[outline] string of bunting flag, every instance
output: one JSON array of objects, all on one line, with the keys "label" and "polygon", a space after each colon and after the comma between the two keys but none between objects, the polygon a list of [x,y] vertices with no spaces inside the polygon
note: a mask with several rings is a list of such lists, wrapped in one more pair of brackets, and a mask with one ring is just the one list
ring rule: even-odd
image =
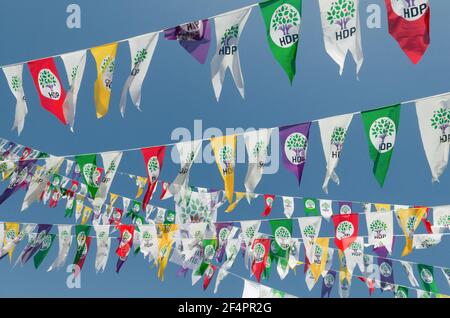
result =
[{"label": "string of bunting flag", "polygon": [[[91,52],[96,64],[97,78],[94,84],[94,99],[97,118],[105,116],[109,110],[110,98],[114,72],[116,65],[116,53],[119,43],[128,42],[130,50],[131,69],[123,87],[119,105],[120,113],[124,116],[128,92],[133,103],[140,111],[141,99],[141,89],[158,42],[159,34],[163,33],[165,39],[178,41],[180,45],[200,63],[205,64],[211,42],[213,20],[217,45],[211,63],[212,83],[217,101],[220,97],[226,70],[229,69],[240,94],[244,98],[244,82],[239,59],[239,40],[252,9],[259,6],[265,25],[268,44],[275,58],[287,75],[291,84],[296,73],[296,58],[302,21],[302,0],[268,0],[207,18],[98,46],[67,53],[1,66],[13,95],[17,101],[13,128],[17,128],[18,134],[22,131],[28,111],[23,85],[23,66],[27,65],[39,96],[42,107],[53,114],[61,122],[74,128],[77,98],[86,64],[87,51]],[[356,64],[357,75],[364,60],[362,49],[359,16],[359,0],[320,0],[319,5],[325,49],[330,56],[339,66],[341,75],[343,70],[347,52],[351,53]],[[417,2],[386,0],[386,7],[389,23],[389,32],[396,40],[414,64],[419,63],[430,42],[429,29],[430,5],[428,0]],[[55,63],[56,56],[62,59],[66,73],[69,88],[65,90]]]}]

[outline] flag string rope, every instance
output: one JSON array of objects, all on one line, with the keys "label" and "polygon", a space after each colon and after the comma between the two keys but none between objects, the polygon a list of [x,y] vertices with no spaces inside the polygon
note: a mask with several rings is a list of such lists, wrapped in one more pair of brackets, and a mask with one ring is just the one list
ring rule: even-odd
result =
[{"label": "flag string rope", "polygon": [[[65,158],[72,158],[76,156],[81,156],[97,154],[106,154],[116,152],[129,152],[138,151],[144,148],[156,147],[167,146],[173,146],[179,143],[181,143],[184,141],[179,141],[170,143],[155,145],[139,147],[127,148],[119,150],[112,150],[97,152],[81,153],[75,154],[57,155],[54,157]],[[406,101],[400,102],[401,105],[404,105],[419,101],[442,96],[449,94],[450,92],[447,92],[438,94],[419,98]],[[19,159],[12,159],[4,160],[0,161],[0,163],[7,162],[12,162],[33,160],[36,158],[27,158],[23,159],[17,158]],[[353,112],[342,114],[340,115],[353,115],[360,114],[364,111],[356,111],[357,112]],[[308,121],[311,122],[317,122],[323,119],[336,116],[338,115],[333,115],[331,116],[325,117]],[[200,138],[198,139],[193,139],[188,141],[209,141],[211,138]],[[232,134],[232,136],[242,136],[247,132],[240,132],[238,133]],[[278,126],[270,128],[260,128],[257,130],[268,129],[275,129],[284,126]],[[377,109],[378,108],[372,108],[370,109],[366,109],[365,111]],[[287,124],[285,126],[294,125],[292,124]],[[293,124],[299,124],[297,122]]]},{"label": "flag string rope", "polygon": [[[132,36],[120,40],[112,41],[103,44],[97,45],[83,49],[77,49],[77,50],[53,55],[36,59],[28,60],[14,63],[6,65],[1,65],[0,68],[3,68],[15,66],[28,63],[28,62],[32,62],[37,61],[42,59],[59,57],[63,55],[68,54],[79,51],[88,50],[95,47],[105,45],[111,43],[122,43],[134,38],[146,35],[153,33],[161,33],[170,28],[168,27],[163,29],[151,32],[141,34]],[[208,19],[213,19],[217,17],[227,16],[236,12],[247,9],[252,8],[259,5],[259,2],[253,4],[229,11],[224,12],[207,18]],[[192,20],[187,22],[179,24],[180,25],[186,24],[192,22]]]}]

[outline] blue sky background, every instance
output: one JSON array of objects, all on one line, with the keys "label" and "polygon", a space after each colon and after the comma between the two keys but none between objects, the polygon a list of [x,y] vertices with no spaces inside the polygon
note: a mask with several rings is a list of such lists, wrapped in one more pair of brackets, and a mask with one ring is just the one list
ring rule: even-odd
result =
[{"label": "blue sky background", "polygon": [[[93,98],[93,84],[96,78],[95,61],[89,53],[78,101],[75,129],[72,133],[41,107],[28,69],[24,67],[24,86],[28,101],[29,114],[21,137],[11,130],[15,101],[2,74],[0,89],[1,113],[0,136],[54,154],[85,153],[169,143],[172,131],[178,126],[192,130],[195,119],[202,120],[203,128],[264,128],[302,122],[333,115],[368,109],[449,91],[450,45],[447,22],[450,3],[443,1],[431,1],[431,45],[419,65],[413,65],[388,33],[383,0],[360,1],[363,49],[365,60],[357,81],[353,62],[349,57],[342,77],[338,73],[338,67],[324,51],[318,1],[304,0],[303,19],[297,61],[297,73],[292,86],[271,53],[266,40],[264,23],[258,8],[254,8],[240,40],[240,54],[246,98],[242,100],[228,72],[225,80],[220,102],[216,103],[211,83],[209,63],[215,48],[214,38],[206,65],[200,65],[175,42],[160,38],[142,90],[142,112],[136,111],[129,100],[125,120],[120,117],[118,106],[121,91],[130,67],[129,47],[126,43],[119,44],[109,113],[101,120],[96,119]],[[66,24],[66,8],[70,1],[18,1],[0,3],[1,65],[77,50],[203,18],[250,4],[255,1],[190,0],[140,1],[76,1],[81,7],[82,29],[67,29]],[[300,188],[294,176],[281,166],[277,174],[264,176],[256,192],[347,200],[406,204],[439,205],[449,203],[450,171],[445,171],[439,184],[433,184],[421,141],[414,106],[410,104],[402,107],[400,129],[385,186],[381,190],[372,174],[372,166],[360,116],[354,117],[337,171],[341,179],[341,186],[330,185],[330,195],[325,195],[321,188],[325,172],[325,166],[318,126],[312,124],[307,162]],[[212,293],[213,285],[204,293],[200,283],[191,287],[190,272],[186,279],[176,277],[177,266],[169,263],[163,283],[157,279],[156,270],[140,256],[131,256],[118,275],[114,271],[117,257],[114,253],[117,243],[113,243],[106,272],[96,275],[94,268],[96,245],[94,240],[81,276],[83,286],[79,289],[66,288],[66,271],[45,273],[57,254],[57,241],[38,272],[34,268],[31,261],[23,267],[12,268],[6,259],[0,262],[0,296],[56,297],[241,297],[243,281],[230,276],[223,281],[217,296]],[[22,190],[0,206],[1,220],[43,223],[70,223],[75,220],[65,219],[63,205],[53,210],[37,203],[24,212],[19,212],[24,194]],[[320,297],[321,281],[310,293],[305,286],[303,270],[298,269],[296,276],[292,273],[282,282],[274,270],[267,285],[301,297]],[[416,251],[403,259],[443,266],[449,265],[448,239],[444,238],[440,245],[431,249]],[[223,188],[222,181],[215,164],[197,164],[191,170],[191,184],[213,188]],[[264,208],[263,200],[257,200],[250,206],[243,200],[232,214],[226,215],[220,210],[218,220],[241,220],[258,218]],[[146,175],[140,152],[125,153],[119,170],[141,175]],[[367,5],[373,3],[381,7],[381,29],[366,28]],[[118,176],[110,190],[132,197],[136,190],[129,178]],[[166,159],[161,179],[172,180],[176,175],[178,166]],[[354,278],[351,296],[365,297],[369,294],[366,285]],[[242,191],[247,165],[239,164],[236,170],[236,190]],[[410,285],[400,265],[397,261],[394,266],[396,280],[401,284]],[[450,290],[440,271],[436,269],[439,290],[450,295]],[[231,271],[250,278],[239,257]],[[275,202],[271,217],[284,217],[280,200]],[[393,257],[398,259],[404,244],[404,238],[396,241]],[[321,235],[332,236],[332,223],[323,222]],[[60,74],[67,88],[66,76],[61,59],[56,59]],[[154,200],[155,205],[173,208],[173,201]],[[297,201],[294,216],[303,216],[302,201]],[[269,234],[269,225],[266,221],[260,230]],[[298,223],[294,220],[294,236],[299,236]],[[392,294],[376,291],[374,296],[385,297]],[[360,227],[365,236],[365,221],[360,219]],[[17,258],[24,243],[14,252]],[[73,261],[73,247],[67,260]],[[336,255],[333,268],[339,268]],[[331,295],[337,297],[337,285]],[[396,225],[396,234],[402,230]]]}]

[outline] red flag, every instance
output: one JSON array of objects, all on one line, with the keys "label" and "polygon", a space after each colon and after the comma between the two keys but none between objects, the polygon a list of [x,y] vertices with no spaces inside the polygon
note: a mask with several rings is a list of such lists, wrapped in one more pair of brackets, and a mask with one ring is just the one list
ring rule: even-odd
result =
[{"label": "red flag", "polygon": [[116,253],[119,257],[116,267],[116,272],[119,272],[120,269],[124,262],[125,262],[130,251],[132,246],[134,234],[134,229],[135,229],[134,225],[126,225],[122,224],[117,226],[120,232],[120,240],[118,248],[116,249]]},{"label": "red flag", "polygon": [[44,59],[28,62],[28,66],[40,98],[41,104],[46,110],[54,114],[63,124],[67,124],[62,107],[66,96],[66,93],[64,89],[53,58],[46,58]]},{"label": "red flag", "polygon": [[170,186],[171,185],[167,182],[162,182],[162,188],[160,198],[160,200],[164,200],[167,199],[166,196],[167,193],[168,195],[171,193],[168,193],[168,190]]},{"label": "red flag", "polygon": [[424,224],[426,228],[428,234],[432,234],[433,233],[432,229],[432,225],[429,219],[428,220],[429,209],[428,207],[422,206],[414,206],[414,208],[426,208],[426,211],[423,217],[422,216],[422,221]]},{"label": "red flag", "polygon": [[270,239],[268,238],[258,238],[260,239],[256,239],[253,241],[252,250],[253,248],[254,257],[252,265],[252,271],[256,278],[259,283],[260,281],[261,275],[265,268],[265,266],[269,252],[270,246]]},{"label": "red flag", "polygon": [[148,177],[148,183],[147,190],[144,197],[143,204],[143,210],[145,211],[148,203],[151,197],[157,183],[158,178],[163,165],[164,158],[166,146],[157,146],[159,147],[142,148],[141,151],[143,155]]},{"label": "red flag", "polygon": [[123,210],[119,208],[115,207],[117,208],[114,208],[114,212],[111,215],[109,221],[110,224],[114,223],[115,225],[119,225],[121,221],[123,213]]},{"label": "red flag", "polygon": [[429,0],[385,0],[388,16],[389,32],[396,40],[402,49],[414,64],[418,63],[427,49],[430,42],[429,28],[430,12]]},{"label": "red flag", "polygon": [[352,214],[337,214],[332,216],[333,221],[335,229],[335,237],[334,241],[337,247],[343,252],[350,244],[354,242],[357,237],[358,231],[358,214],[354,213]]},{"label": "red flag", "polygon": [[217,268],[215,265],[209,264],[209,265],[205,272],[203,276],[203,290],[206,290],[208,287],[215,273]]},{"label": "red flag", "polygon": [[90,245],[92,238],[93,237],[87,236],[86,239],[85,243],[86,247],[77,264],[81,272],[84,263],[89,250]]},{"label": "red flag", "polygon": [[262,216],[268,216],[270,213],[272,208],[273,202],[275,199],[275,195],[265,194],[264,193],[265,208],[264,213],[263,211]]}]

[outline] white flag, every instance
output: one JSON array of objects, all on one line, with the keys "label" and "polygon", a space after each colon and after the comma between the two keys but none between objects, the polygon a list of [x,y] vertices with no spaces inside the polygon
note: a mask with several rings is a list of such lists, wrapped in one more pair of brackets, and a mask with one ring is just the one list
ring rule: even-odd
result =
[{"label": "white flag", "polygon": [[406,261],[400,261],[401,264],[406,273],[408,278],[410,282],[413,287],[419,287],[419,284],[417,280],[414,275],[413,269],[410,263]]},{"label": "white flag", "polygon": [[64,158],[51,156],[45,160],[45,164],[39,172],[34,174],[30,183],[24,199],[22,204],[21,211],[27,209],[32,203],[40,198],[41,194],[45,189],[49,180],[52,175],[58,172]]},{"label": "white flag", "polygon": [[58,232],[59,250],[57,258],[55,260],[48,269],[48,272],[54,269],[59,269],[65,264],[69,251],[72,241],[73,236],[71,234],[72,225],[58,225]]},{"label": "white flag", "polygon": [[130,203],[131,199],[130,198],[122,197],[123,207],[123,213],[126,213],[128,211],[128,207]]},{"label": "white flag", "polygon": [[312,260],[313,247],[315,243],[315,240],[318,236],[320,230],[322,218],[321,216],[312,216],[310,217],[302,217],[298,219],[301,235],[305,246],[306,254],[309,260]]},{"label": "white flag", "polygon": [[347,267],[351,275],[352,273],[353,275],[353,271],[357,264],[362,274],[365,270],[363,257],[364,255],[364,238],[362,237],[357,237],[353,243],[344,251],[346,262]]},{"label": "white flag", "polygon": [[450,268],[442,268],[442,271],[447,280],[447,281],[450,287]]},{"label": "white flag", "polygon": [[450,205],[446,205],[448,206],[442,206],[434,207],[433,210],[433,226],[439,229],[439,233],[442,233],[446,231],[444,230],[450,230]]},{"label": "white flag", "polygon": [[311,291],[315,285],[318,280],[315,279],[310,266],[308,269],[305,274],[305,280],[308,290]]},{"label": "white flag", "polygon": [[244,137],[248,158],[248,168],[245,180],[245,187],[247,194],[247,199],[249,203],[252,197],[251,193],[252,194],[260,181],[262,176],[267,155],[270,138],[272,130],[270,129],[261,129],[256,131],[252,131],[244,133]]},{"label": "white flag", "polygon": [[348,128],[353,117],[353,114],[345,114],[343,115],[325,118],[318,121],[323,149],[327,165],[325,179],[322,188],[325,193],[328,193],[328,185],[330,178],[337,184],[339,185],[340,181],[335,171],[342,151]]},{"label": "white flag", "polygon": [[97,250],[95,262],[95,268],[97,273],[101,271],[103,272],[106,266],[108,260],[110,248],[111,240],[109,236],[109,225],[102,225],[94,224],[94,229],[96,234],[97,242]]},{"label": "white flag", "polygon": [[140,110],[141,94],[141,88],[153,55],[158,39],[159,32],[155,32],[132,38],[128,40],[131,54],[131,72],[127,80],[124,85],[120,101],[120,110],[122,117],[124,117],[127,95],[127,91],[129,91],[133,104]]},{"label": "white flag", "polygon": [[202,142],[201,140],[194,140],[192,141],[180,142],[176,144],[176,148],[179,154],[180,163],[181,167],[179,171],[177,176],[172,184],[170,184],[170,188],[168,189],[172,195],[177,193],[182,188],[186,187],[189,182],[189,176],[190,170],[201,148]]},{"label": "white flag", "polygon": [[329,221],[332,215],[333,215],[332,208],[332,201],[330,200],[319,200],[320,212],[322,216],[323,217],[324,217],[326,221]]},{"label": "white flag", "polygon": [[450,129],[447,128],[450,126],[450,94],[448,94],[443,96],[430,98],[416,102],[416,111],[418,119],[422,141],[426,156],[431,170],[433,182],[437,181],[440,176],[447,167],[450,139]]},{"label": "white flag", "polygon": [[387,212],[378,212],[366,213],[366,221],[368,232],[368,245],[372,245],[376,248],[383,246],[387,249],[390,254],[392,252],[393,238],[393,214],[392,210]]},{"label": "white flag", "polygon": [[77,97],[80,86],[84,72],[86,59],[86,50],[82,50],[80,51],[72,52],[67,54],[61,55],[65,68],[70,88],[67,92],[65,100],[63,105],[63,109],[64,115],[66,119],[70,126],[71,131],[73,132],[75,118]]},{"label": "white flag", "polygon": [[416,292],[417,290],[417,298],[431,298],[431,293],[421,289],[417,289]]},{"label": "white flag", "polygon": [[217,43],[216,53],[211,62],[212,83],[217,101],[219,100],[226,71],[229,67],[235,83],[242,97],[244,98],[244,81],[242,75],[239,57],[238,47],[239,39],[249,15],[251,11],[251,8],[246,8],[242,10],[221,16],[214,17]]},{"label": "white flag", "polygon": [[108,193],[111,185],[116,173],[122,157],[123,152],[119,151],[114,151],[110,152],[100,153],[103,161],[104,171],[104,175],[98,188],[93,204],[94,207],[101,207],[106,199]]},{"label": "white flag", "polygon": [[143,224],[138,226],[140,234],[140,250],[144,255],[145,259],[148,255],[149,260],[156,260],[158,255],[158,240],[156,228],[154,221],[150,220],[149,224]]},{"label": "white flag", "polygon": [[294,201],[293,197],[283,196],[282,196],[284,212],[285,216],[290,219],[292,217],[294,210]]},{"label": "white flag", "polygon": [[341,6],[342,1],[328,0],[319,0],[319,5],[320,9],[325,48],[330,57],[338,64],[340,68],[339,72],[342,76],[347,52],[350,51],[356,64],[356,73],[358,74],[364,60],[361,43],[361,36],[359,14],[359,0],[346,0],[347,7]]},{"label": "white flag", "polygon": [[68,175],[69,175],[70,172],[74,163],[74,161],[67,159],[66,160],[66,165],[65,174]]},{"label": "white flag", "polygon": [[434,246],[439,244],[440,243],[442,238],[442,234],[414,234],[413,239],[413,248],[416,249],[426,249]]},{"label": "white flag", "polygon": [[23,64],[15,65],[3,68],[3,71],[7,80],[10,89],[12,93],[16,99],[16,103],[15,116],[14,123],[12,129],[17,128],[18,134],[19,136],[23,129],[25,121],[25,118],[28,112],[25,95],[24,94],[22,78],[23,68]]},{"label": "white flag", "polygon": [[236,257],[239,253],[240,247],[240,243],[241,245],[240,239],[228,239],[227,244],[225,249],[226,259],[222,266],[219,269],[215,284],[214,293],[217,293],[218,288],[220,283],[228,274],[227,270],[231,268],[236,258]]},{"label": "white flag", "polygon": [[244,262],[247,269],[249,268],[250,255],[250,251],[252,244],[253,241],[257,236],[261,222],[262,221],[242,221],[241,223],[240,221],[241,227],[241,232],[240,236],[245,246],[245,253]]}]

